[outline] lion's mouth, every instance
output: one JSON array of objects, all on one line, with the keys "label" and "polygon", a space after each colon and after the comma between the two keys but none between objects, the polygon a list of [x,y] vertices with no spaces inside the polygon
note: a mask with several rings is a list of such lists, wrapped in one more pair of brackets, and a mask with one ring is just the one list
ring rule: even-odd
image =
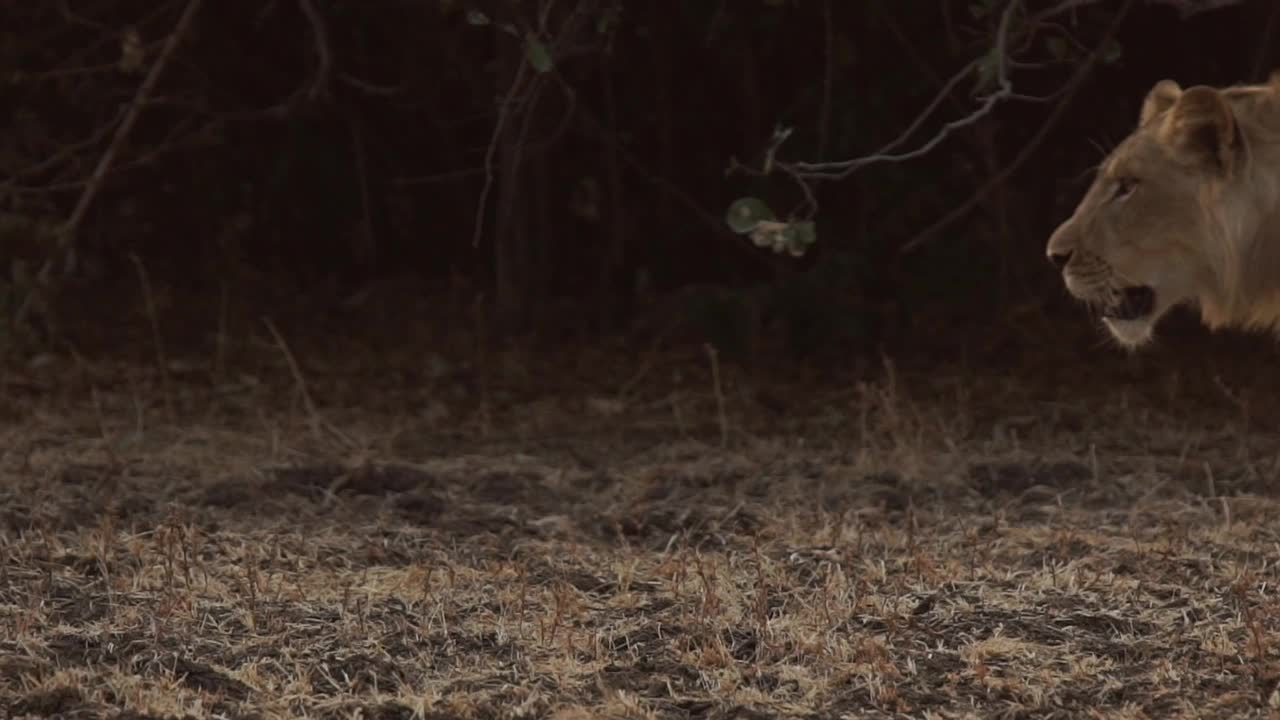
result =
[{"label": "lion's mouth", "polygon": [[1101,308],[1100,313],[1102,317],[1106,319],[1126,321],[1138,320],[1152,314],[1155,309],[1155,290],[1148,286],[1133,286],[1122,289],[1113,299],[1111,303]]}]

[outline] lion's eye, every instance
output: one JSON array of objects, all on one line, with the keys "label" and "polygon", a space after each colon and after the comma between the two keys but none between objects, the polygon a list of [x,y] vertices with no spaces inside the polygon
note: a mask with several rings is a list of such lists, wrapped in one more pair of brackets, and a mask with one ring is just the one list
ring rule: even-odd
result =
[{"label": "lion's eye", "polygon": [[1121,177],[1116,179],[1112,199],[1114,201],[1122,200],[1131,195],[1138,185],[1138,181],[1131,177]]}]

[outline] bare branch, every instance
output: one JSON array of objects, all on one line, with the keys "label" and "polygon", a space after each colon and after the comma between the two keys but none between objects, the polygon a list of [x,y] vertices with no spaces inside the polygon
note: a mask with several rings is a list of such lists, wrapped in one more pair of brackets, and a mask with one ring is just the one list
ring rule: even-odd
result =
[{"label": "bare branch", "polygon": [[[70,216],[58,229],[56,236],[56,245],[43,264],[37,277],[40,285],[49,281],[56,258],[67,251],[74,243],[75,235],[102,186],[103,181],[153,93],[176,48],[189,29],[195,16],[201,5],[202,0],[190,0],[166,41],[161,52],[137,91],[132,103],[117,129],[111,142],[101,157]],[[29,294],[16,314],[19,322],[25,319],[31,298]]]},{"label": "bare branch", "polygon": [[938,236],[941,231],[965,215],[984,199],[990,192],[1003,183],[1027,161],[1056,125],[1070,103],[1071,98],[1100,61],[1106,49],[1134,4],[1135,0],[1125,0],[1104,35],[1088,58],[1080,65],[1061,91],[1063,96],[1034,135],[1022,148],[1016,157],[997,174],[986,182],[964,203],[957,207],[922,231],[900,249],[903,254],[911,252]]},{"label": "bare branch", "polygon": [[[1196,15],[1240,4],[1246,0],[1146,0],[1147,5],[1167,5],[1176,9],[1183,20]],[[1099,4],[1103,0],[1063,0],[1057,4],[1037,14],[1032,20],[1038,21],[1057,16],[1071,10]]]},{"label": "bare branch", "polygon": [[483,162],[484,180],[479,197],[474,224],[473,247],[478,247],[483,233],[484,221],[488,198],[494,182],[494,164],[500,139],[509,120],[516,96],[523,83],[527,71],[528,63],[520,62],[507,93],[499,105],[498,115],[490,141],[487,146]]},{"label": "bare branch", "polygon": [[[77,154],[98,144],[109,135],[126,110],[122,108],[110,121],[94,131],[88,138],[63,147],[36,164],[16,171],[12,173],[12,178],[23,178],[44,173],[61,164]],[[11,183],[0,186],[6,189]]]},{"label": "bare branch", "polygon": [[60,16],[69,23],[93,29],[108,37],[113,37],[117,34],[117,30],[109,25],[97,21],[77,14],[71,10],[66,0],[60,0],[57,4],[58,11]]},{"label": "bare branch", "polygon": [[[991,114],[1000,102],[1012,100],[1043,102],[1059,97],[1068,92],[1065,87],[1042,98],[1014,93],[1008,75],[1009,68],[1019,66],[1012,57],[1011,43],[1016,35],[1025,44],[1032,40],[1036,28],[1047,24],[1054,18],[1074,10],[1098,4],[1103,0],[1064,0],[1029,17],[1027,26],[1032,30],[1013,33],[1011,20],[1021,5],[1020,0],[1010,0],[1003,10],[991,54],[968,63],[948,81],[932,100],[907,128],[893,140],[872,154],[844,161],[778,163],[777,167],[802,183],[812,180],[834,180],[843,179],[864,168],[873,164],[904,162],[927,155],[957,131],[972,125]],[[944,124],[936,134],[912,150],[898,152],[898,148],[917,132],[962,81],[971,76],[982,64],[987,57],[996,63],[996,89],[984,98],[978,107],[962,117]],[[1173,6],[1184,18],[1238,4],[1244,0],[1146,0],[1147,4]]]},{"label": "bare branch", "polygon": [[[194,128],[203,117],[194,114],[175,123],[165,136],[145,151],[138,152],[127,160],[117,159],[110,168],[110,175],[114,177],[133,170],[150,165],[163,155],[198,145],[202,142],[199,137],[219,125],[219,120],[210,121],[200,128]],[[47,182],[37,186],[18,185],[11,182],[0,184],[0,194],[11,195],[36,196],[75,191],[83,191],[92,181],[92,177],[73,180]]]},{"label": "bare branch", "polygon": [[318,67],[307,91],[308,98],[314,101],[327,95],[329,79],[333,63],[332,54],[327,31],[323,18],[311,0],[298,0],[299,6],[311,25],[318,62]]},{"label": "bare branch", "polygon": [[972,61],[950,79],[925,109],[905,131],[874,154],[846,161],[809,163],[802,162],[790,163],[784,168],[796,177],[804,179],[842,179],[864,167],[877,163],[906,161],[929,153],[957,130],[973,124],[989,114],[999,102],[1012,95],[1012,85],[1008,77],[1008,54],[1007,49],[1012,16],[1020,5],[1019,0],[1010,0],[1002,15],[992,53],[995,57],[997,89],[986,97],[979,107],[968,115],[948,123],[932,138],[913,150],[894,154],[894,150],[919,129],[936,108],[948,97],[955,87],[979,66],[981,59]]},{"label": "bare branch", "polygon": [[[484,179],[475,216],[472,247],[478,247],[483,233],[484,221],[489,196],[495,180],[493,166],[499,143],[517,101],[518,92],[524,85],[529,63],[522,60],[519,64],[510,87],[499,106],[498,116],[486,150],[483,163]],[[557,64],[563,59],[565,45],[573,35],[587,11],[588,2],[579,2],[570,12],[556,33],[548,49]],[[529,89],[528,102],[534,104],[545,86],[536,76]],[[547,0],[539,15],[539,27],[545,30],[554,0]],[[516,147],[515,165],[519,165],[519,158],[529,126],[527,121],[522,125]],[[566,115],[565,124],[570,119]]]},{"label": "bare branch", "polygon": [[1199,14],[1233,6],[1241,3],[1245,0],[1150,0],[1150,2],[1167,4],[1175,6],[1183,19]]}]

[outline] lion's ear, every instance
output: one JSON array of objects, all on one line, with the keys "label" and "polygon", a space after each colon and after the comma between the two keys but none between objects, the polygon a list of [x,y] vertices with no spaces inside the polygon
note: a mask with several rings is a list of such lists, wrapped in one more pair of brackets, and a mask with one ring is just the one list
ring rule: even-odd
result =
[{"label": "lion's ear", "polygon": [[1163,141],[1184,151],[1201,156],[1205,161],[1213,164],[1226,173],[1231,171],[1237,149],[1236,144],[1237,131],[1235,118],[1226,100],[1218,90],[1205,86],[1196,86],[1182,92],[1173,106],[1166,115],[1158,133]]},{"label": "lion's ear", "polygon": [[1144,126],[1153,118],[1170,108],[1176,102],[1183,92],[1178,83],[1172,80],[1166,79],[1157,83],[1149,92],[1145,98],[1141,112],[1139,125]]}]

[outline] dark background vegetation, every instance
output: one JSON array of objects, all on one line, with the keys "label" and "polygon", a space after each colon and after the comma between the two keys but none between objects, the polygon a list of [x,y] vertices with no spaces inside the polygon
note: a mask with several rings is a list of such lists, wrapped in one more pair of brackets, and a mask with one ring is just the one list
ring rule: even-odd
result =
[{"label": "dark background vegetation", "polygon": [[[83,350],[117,348],[134,337],[197,349],[263,333],[263,315],[295,329],[389,338],[484,330],[490,337],[565,343],[619,335],[639,341],[712,342],[728,356],[780,352],[791,358],[844,360],[896,348],[955,349],[958,335],[993,356],[1017,355],[1018,346],[1070,335],[1096,353],[1100,338],[1042,258],[1043,242],[1078,200],[1100,155],[1132,128],[1145,90],[1164,76],[1188,84],[1259,81],[1280,65],[1276,2],[1020,1],[1001,42],[1005,0],[525,0],[220,0],[203,2],[181,27],[191,0],[0,1],[0,301],[5,351],[67,342]],[[775,126],[794,128],[776,160],[841,160],[871,155],[911,124],[951,77],[976,59],[989,59],[957,85],[900,150],[919,147],[952,121],[974,114],[994,86],[993,48],[1004,51],[1012,96],[916,159],[867,165],[839,182],[811,182],[819,241],[803,259],[760,250],[725,226],[724,209],[741,195],[759,196],[780,213],[809,212],[802,187],[784,172],[758,175]],[[119,130],[132,106],[142,110],[126,133]],[[153,87],[140,91],[157,62],[164,63]],[[100,181],[93,174],[114,144]]]}]

